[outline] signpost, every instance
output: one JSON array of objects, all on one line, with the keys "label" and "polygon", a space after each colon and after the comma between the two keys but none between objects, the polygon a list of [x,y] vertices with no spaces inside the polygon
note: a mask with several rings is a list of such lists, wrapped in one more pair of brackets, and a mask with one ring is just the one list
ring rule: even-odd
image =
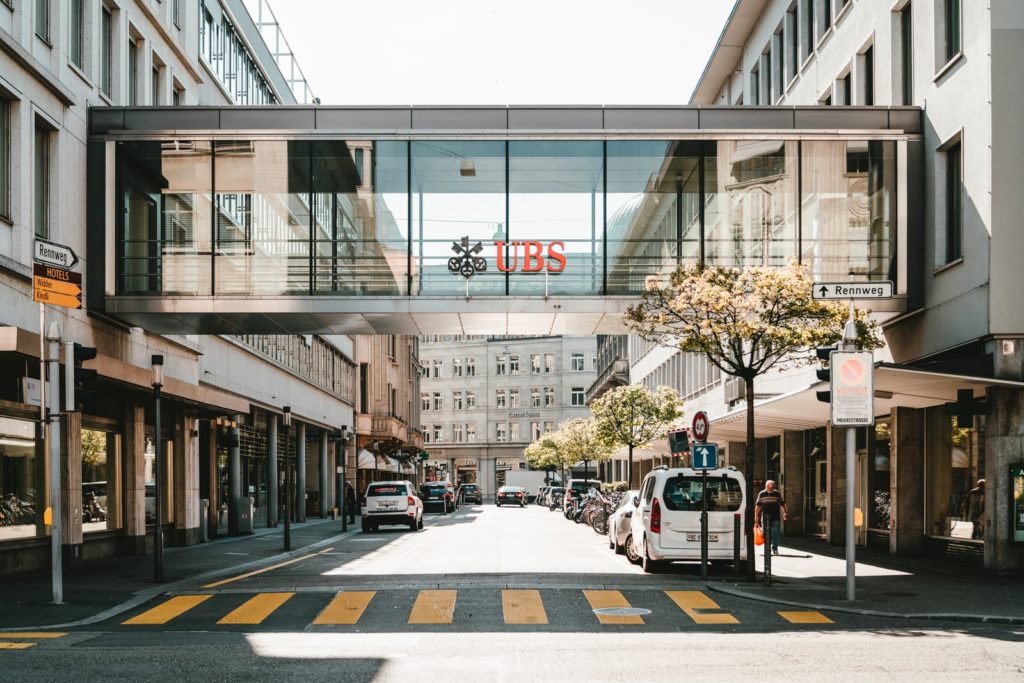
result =
[{"label": "signpost", "polygon": [[693,450],[693,468],[702,470],[706,473],[707,469],[717,469],[717,457],[718,445],[713,443],[704,443],[695,446]]},{"label": "signpost", "polygon": [[869,299],[888,299],[893,297],[893,283],[889,281],[865,281],[861,282],[839,283],[835,282],[814,282],[812,290],[812,298],[818,300],[846,300]]},{"label": "signpost", "polygon": [[710,424],[707,414],[703,411],[699,411],[694,414],[692,425],[692,432],[695,442],[693,446],[692,467],[701,470],[702,480],[700,527],[701,557],[701,580],[708,580],[708,523],[707,500],[707,470],[717,468],[717,444],[706,443],[710,428]]},{"label": "signpost", "polygon": [[43,264],[65,269],[73,268],[78,262],[78,257],[70,247],[36,237],[34,241],[34,261]]},{"label": "signpost", "polygon": [[870,426],[874,424],[873,403],[873,356],[872,352],[842,351],[833,351],[830,355],[831,381],[831,420],[833,425],[849,427]]},{"label": "signpost", "polygon": [[81,308],[81,291],[82,274],[54,266],[36,263],[33,267],[33,299],[37,302],[76,309]]},{"label": "signpost", "polygon": [[694,416],[692,423],[692,431],[695,442],[705,442],[709,434],[709,430],[710,426],[707,414],[703,411],[698,411]]}]

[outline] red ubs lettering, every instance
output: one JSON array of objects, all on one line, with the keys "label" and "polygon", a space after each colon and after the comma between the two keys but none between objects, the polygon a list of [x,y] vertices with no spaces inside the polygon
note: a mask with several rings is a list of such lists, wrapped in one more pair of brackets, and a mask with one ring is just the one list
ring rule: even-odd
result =
[{"label": "red ubs lettering", "polygon": [[[563,252],[565,243],[561,241],[553,241],[545,245],[538,241],[514,241],[507,243],[503,241],[495,241],[497,268],[502,272],[512,272],[518,270],[525,272],[538,272],[545,269],[551,273],[558,273],[564,270],[567,262]],[[522,248],[522,264],[520,269],[520,248]],[[506,247],[511,255],[506,261]]]}]

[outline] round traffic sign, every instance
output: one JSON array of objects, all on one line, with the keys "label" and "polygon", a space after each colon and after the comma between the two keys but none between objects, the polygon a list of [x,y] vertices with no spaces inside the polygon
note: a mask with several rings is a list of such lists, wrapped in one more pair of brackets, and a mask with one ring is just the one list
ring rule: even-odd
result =
[{"label": "round traffic sign", "polygon": [[839,369],[839,376],[843,385],[850,386],[857,386],[863,383],[866,378],[866,372],[863,363],[857,358],[850,358],[843,361]]},{"label": "round traffic sign", "polygon": [[701,442],[705,442],[709,434],[709,422],[707,414],[703,411],[699,411],[693,416],[692,428],[692,432],[695,440]]}]

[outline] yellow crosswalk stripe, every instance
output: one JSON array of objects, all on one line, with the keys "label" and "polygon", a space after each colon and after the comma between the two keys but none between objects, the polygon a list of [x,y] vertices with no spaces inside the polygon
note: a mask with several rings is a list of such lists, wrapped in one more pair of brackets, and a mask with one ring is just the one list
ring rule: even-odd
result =
[{"label": "yellow crosswalk stripe", "polygon": [[250,599],[217,622],[219,624],[249,625],[260,624],[276,610],[293,596],[295,592],[284,592],[282,593],[265,593],[259,594]]},{"label": "yellow crosswalk stripe", "polygon": [[721,610],[720,606],[708,596],[700,591],[665,591],[666,595],[671,599],[697,624],[710,625],[735,624],[740,623],[734,616],[726,612],[707,613],[703,610]]},{"label": "yellow crosswalk stripe", "polygon": [[547,624],[548,622],[546,614],[539,590],[502,590],[502,602],[505,624]]},{"label": "yellow crosswalk stripe", "polygon": [[8,643],[0,642],[0,650],[4,649],[11,650],[21,650],[31,648],[36,644],[30,642]]},{"label": "yellow crosswalk stripe", "polygon": [[212,597],[211,595],[187,595],[185,596],[177,596],[151,609],[123,622],[124,625],[162,625],[188,611]]},{"label": "yellow crosswalk stripe", "polygon": [[317,617],[313,623],[317,625],[352,625],[357,623],[372,599],[376,595],[376,591],[354,591],[338,593],[328,605]]},{"label": "yellow crosswalk stripe", "polygon": [[63,637],[68,634],[65,632],[0,632],[0,639],[54,639]]},{"label": "yellow crosswalk stripe", "polygon": [[451,624],[457,595],[457,590],[420,590],[407,622],[409,624]]},{"label": "yellow crosswalk stripe", "polygon": [[[583,593],[593,609],[622,607],[627,608],[631,606],[622,593],[616,590],[584,590]],[[597,614],[598,621],[603,624],[644,624],[643,617],[636,615],[613,615]]]},{"label": "yellow crosswalk stripe", "polygon": [[824,615],[816,611],[779,611],[778,614],[791,623],[798,624],[830,624],[835,622]]}]

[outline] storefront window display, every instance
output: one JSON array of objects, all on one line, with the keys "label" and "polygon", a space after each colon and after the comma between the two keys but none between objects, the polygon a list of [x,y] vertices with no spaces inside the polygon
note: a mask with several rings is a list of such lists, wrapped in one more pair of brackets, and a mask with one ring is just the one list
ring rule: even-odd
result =
[{"label": "storefront window display", "polygon": [[873,438],[869,442],[869,457],[866,464],[869,500],[867,502],[869,528],[875,530],[888,531],[890,527],[891,513],[890,466],[890,441],[891,427],[889,418],[877,420],[873,429],[874,433]]},{"label": "storefront window display", "polygon": [[41,522],[40,497],[42,493],[43,475],[37,455],[34,422],[7,417],[0,417],[0,541],[27,538],[45,535],[46,529]]},{"label": "storefront window display", "polygon": [[939,407],[926,410],[927,481],[927,527],[930,535],[982,542],[985,522],[984,505],[985,488],[984,475],[984,416],[976,417],[973,426],[959,426],[955,417],[948,415]]},{"label": "storefront window display", "polygon": [[120,488],[120,442],[118,433],[89,429],[81,429],[82,480],[82,524],[84,533],[117,529],[121,527],[123,518]]}]

